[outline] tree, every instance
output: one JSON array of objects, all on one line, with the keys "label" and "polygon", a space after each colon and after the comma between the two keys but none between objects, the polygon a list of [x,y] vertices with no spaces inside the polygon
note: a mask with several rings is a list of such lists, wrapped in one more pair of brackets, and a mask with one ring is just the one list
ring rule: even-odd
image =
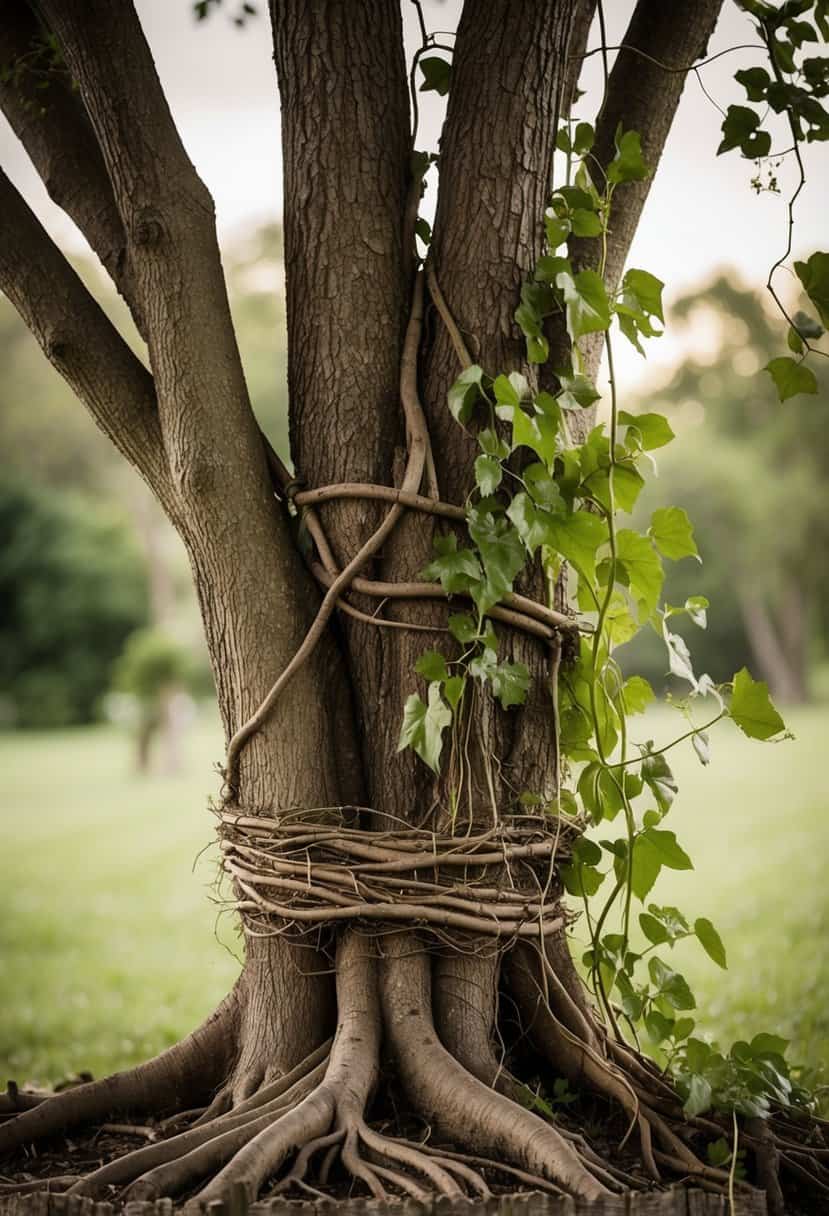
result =
[{"label": "tree", "polygon": [[80,500],[66,494],[50,495],[9,483],[0,491],[0,511],[2,612],[0,616],[0,668],[9,724],[26,727],[64,726],[95,720],[111,679],[113,666],[129,634],[146,623],[148,615],[147,581],[138,552],[122,521],[91,510]]},{"label": "tree", "polygon": [[[745,662],[765,678],[777,702],[799,702],[809,697],[810,653],[818,648],[826,576],[823,509],[814,488],[825,480],[827,464],[825,387],[805,411],[781,409],[771,378],[757,374],[779,351],[778,319],[764,307],[763,297],[733,281],[733,275],[721,275],[675,303],[672,324],[716,318],[719,336],[716,352],[704,361],[690,357],[663,382],[649,386],[642,408],[663,410],[681,435],[681,442],[665,452],[658,477],[643,495],[636,509],[680,503],[692,518],[703,567],[687,561],[669,569],[664,596],[676,604],[701,591],[713,604],[706,632],[695,642],[695,658],[719,681]],[[631,667],[657,678],[666,670],[658,637],[651,632],[646,649],[627,660]],[[683,416],[704,412],[683,429]],[[724,535],[736,543],[722,545]]]},{"label": "tree", "polygon": [[[596,476],[594,498],[612,497],[614,456],[594,435],[591,392],[617,284],[682,90],[686,67],[703,52],[721,0],[639,0],[589,145],[596,177],[619,188],[611,227],[587,177],[547,220],[551,247],[573,232],[565,268],[544,252],[550,168],[595,6],[588,0],[495,0],[465,7],[457,32],[440,158],[440,197],[425,271],[414,254],[424,157],[413,154],[407,74],[397,0],[356,0],[348,5],[275,0],[271,13],[283,122],[291,447],[296,475],[289,475],[256,426],[234,337],[214,229],[211,199],[181,147],[136,16],[127,0],[38,0],[42,28],[19,0],[3,12],[4,57],[30,66],[33,46],[49,65],[48,101],[37,90],[38,71],[7,71],[2,105],[53,197],[69,212],[124,295],[149,353],[149,369],[123,341],[6,180],[1,187],[0,282],[47,354],[121,452],[139,469],[175,525],[191,559],[228,745],[221,812],[224,851],[248,934],[245,967],[237,986],[206,1024],[148,1065],[38,1104],[0,1129],[0,1149],[114,1110],[186,1110],[209,1102],[207,1114],[181,1135],[126,1156],[77,1185],[95,1192],[117,1181],[133,1199],[197,1190],[196,1203],[253,1195],[286,1163],[282,1188],[301,1184],[314,1152],[338,1148],[340,1165],[371,1193],[487,1193],[480,1169],[495,1160],[512,1178],[596,1200],[634,1180],[573,1133],[544,1119],[534,1096],[494,1050],[499,979],[531,1038],[540,1074],[551,1069],[617,1104],[637,1131],[644,1170],[700,1176],[726,1188],[729,1171],[701,1161],[685,1116],[707,1108],[691,1064],[688,1087],[677,1090],[619,1032],[595,959],[602,1022],[568,954],[557,861],[579,861],[578,825],[563,813],[561,726],[584,713],[574,692],[558,717],[556,680],[582,663],[586,644],[566,611],[564,579],[548,605],[541,563],[530,564],[516,592],[527,521],[520,530],[488,503],[498,475],[465,422],[479,397],[543,443],[553,395],[569,394],[571,442],[589,446]],[[378,1134],[366,1120],[391,1088],[462,1155]],[[754,1113],[769,1113],[765,1091],[789,1085],[776,1041],[750,1044],[727,1075],[755,1078]],[[591,570],[602,529],[595,509],[554,515],[561,555]],[[453,634],[476,653],[462,689],[439,667],[447,643],[446,591],[473,599],[479,615],[455,613]],[[624,326],[641,333],[662,313],[652,275],[625,280]],[[783,727],[745,672],[734,681],[746,730],[774,734]],[[634,858],[631,838],[616,889],[629,888],[638,860],[673,835],[653,828]],[[671,787],[657,756],[641,761],[645,776],[664,802]],[[662,1002],[683,1008],[681,977],[659,971]],[[428,83],[445,92],[450,74],[418,53]],[[395,1059],[395,1081],[380,1079],[381,1050]],[[508,427],[489,431],[498,468]],[[453,755],[437,764],[445,731],[452,720]],[[568,370],[571,343],[584,337],[580,368]],[[655,557],[628,561],[647,582]],[[459,550],[465,520],[477,548]],[[467,513],[463,504],[476,482],[482,490]]]}]

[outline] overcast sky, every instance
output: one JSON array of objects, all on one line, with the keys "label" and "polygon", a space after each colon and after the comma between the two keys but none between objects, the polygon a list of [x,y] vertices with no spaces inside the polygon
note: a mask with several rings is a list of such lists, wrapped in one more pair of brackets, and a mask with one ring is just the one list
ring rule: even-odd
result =
[{"label": "overcast sky", "polygon": [[[215,197],[220,235],[223,245],[240,238],[258,222],[279,217],[281,204],[279,113],[267,20],[261,15],[239,31],[227,19],[237,0],[229,0],[206,22],[195,24],[190,0],[138,0],[138,10],[174,115],[191,158]],[[721,117],[691,76],[630,257],[630,264],[648,269],[666,281],[668,299],[676,297],[723,265],[732,266],[748,283],[762,285],[768,267],[786,245],[785,199],[776,195],[755,196],[749,185],[755,167],[735,153],[716,158]],[[8,127],[0,120],[0,160],[53,234],[65,248],[82,248],[83,242],[68,220],[50,202]],[[817,143],[805,149],[809,183],[797,206],[796,255],[827,245],[826,146]],[[707,90],[722,107],[745,100],[732,75],[740,67],[762,62],[761,52],[748,50],[732,53],[701,69]],[[747,18],[727,0],[708,53],[756,40]],[[650,344],[648,367],[676,360],[688,335],[668,335]],[[458,19],[459,1],[424,3],[430,29],[453,29]],[[610,43],[621,41],[632,4],[627,0],[606,0]],[[595,108],[602,82],[599,55],[587,61],[584,77],[591,89],[580,107],[584,118]],[[435,146],[439,135],[441,106],[428,97],[418,146]],[[618,344],[619,374],[630,386],[647,367],[639,356]],[[403,0],[408,38],[415,36],[414,9]]]}]

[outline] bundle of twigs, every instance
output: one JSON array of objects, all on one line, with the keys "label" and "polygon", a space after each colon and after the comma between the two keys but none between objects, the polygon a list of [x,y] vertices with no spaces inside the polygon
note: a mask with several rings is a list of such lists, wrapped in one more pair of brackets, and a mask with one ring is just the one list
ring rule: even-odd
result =
[{"label": "bundle of twigs", "polygon": [[248,934],[305,929],[346,921],[401,922],[435,932],[456,931],[494,938],[542,938],[562,928],[565,922],[553,866],[569,859],[572,842],[581,825],[529,815],[469,836],[441,835],[413,828],[377,831],[246,814],[224,807],[219,813],[223,869],[233,880]]}]

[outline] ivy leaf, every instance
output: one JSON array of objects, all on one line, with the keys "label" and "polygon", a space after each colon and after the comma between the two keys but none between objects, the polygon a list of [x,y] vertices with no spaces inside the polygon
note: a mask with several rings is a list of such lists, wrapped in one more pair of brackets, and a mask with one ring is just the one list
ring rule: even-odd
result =
[{"label": "ivy leaf", "polygon": [[763,100],[767,89],[771,81],[768,73],[763,67],[754,67],[735,72],[735,80],[745,88],[748,100],[756,102]]},{"label": "ivy leaf", "polygon": [[628,714],[643,713],[649,704],[655,699],[655,695],[649,682],[644,678],[638,675],[633,675],[626,680],[623,686],[622,693],[625,709]]},{"label": "ivy leaf", "polygon": [[591,896],[596,893],[604,880],[605,875],[593,867],[575,861],[573,864],[561,866],[559,875],[567,892],[577,897]]},{"label": "ivy leaf", "polygon": [[549,208],[545,215],[545,230],[548,243],[551,249],[555,249],[566,241],[570,233],[570,223],[565,219],[559,218]]},{"label": "ivy leaf", "polygon": [[525,557],[523,544],[518,532],[505,517],[498,518],[489,512],[473,508],[469,515],[469,533],[478,549],[483,563],[485,579],[473,589],[473,597],[480,613],[484,613],[511,591],[514,579],[523,566]]},{"label": "ivy leaf", "polygon": [[493,390],[497,404],[513,408],[519,406],[522,400],[528,396],[529,388],[526,379],[521,373],[511,372],[508,377],[502,374],[497,377],[493,383]]},{"label": "ivy leaf", "polygon": [[664,323],[662,296],[664,283],[652,274],[644,270],[632,268],[626,271],[622,281],[623,295],[631,297],[635,302],[641,312],[648,316],[655,316],[659,321]]},{"label": "ivy leaf", "polygon": [[619,411],[618,420],[620,424],[628,427],[626,442],[630,449],[632,440],[638,449],[648,451],[656,449],[666,445],[674,439],[675,435],[667,420],[663,415],[656,413],[648,413],[637,415],[630,414],[626,411]]},{"label": "ivy leaf", "polygon": [[658,1010],[652,1007],[644,1017],[645,1026],[648,1034],[653,1043],[658,1046],[672,1035],[674,1024],[673,1019],[667,1017]]},{"label": "ivy leaf", "polygon": [[591,379],[581,374],[574,374],[570,371],[558,371],[558,377],[561,390],[556,398],[560,407],[564,409],[573,409],[588,408],[601,397]]},{"label": "ivy leaf", "polygon": [[640,136],[638,132],[632,131],[623,132],[621,122],[616,130],[615,139],[616,153],[607,170],[607,181],[612,184],[636,180],[644,180],[651,172],[642,157]]},{"label": "ivy leaf", "polygon": [[582,121],[577,123],[575,130],[573,141],[573,150],[577,155],[582,156],[589,152],[593,145],[595,137],[594,128],[589,122]]},{"label": "ivy leaf", "polygon": [[721,127],[723,138],[717,150],[717,156],[736,147],[742,147],[743,143],[756,131],[760,122],[760,117],[757,112],[745,106],[731,105],[728,109]]},{"label": "ivy leaf", "polygon": [[465,593],[480,582],[482,576],[480,564],[474,552],[469,549],[457,550],[457,538],[453,532],[446,536],[435,536],[433,544],[436,555],[422,572],[422,578],[432,580],[438,580],[447,594]]},{"label": "ivy leaf", "polygon": [[537,454],[548,467],[552,464],[556,453],[557,421],[546,414],[529,414],[518,405],[512,410],[512,442],[513,448],[524,446],[528,447]]},{"label": "ivy leaf", "polygon": [[426,652],[418,658],[415,664],[415,671],[430,682],[442,682],[448,679],[449,674],[444,654],[437,651],[433,650]]},{"label": "ivy leaf", "polygon": [[435,773],[439,773],[439,766],[443,731],[450,724],[452,717],[451,711],[441,697],[439,685],[432,682],[429,686],[428,705],[424,704],[418,694],[411,694],[405,703],[403,720],[398,746],[398,751],[411,747],[416,753]]},{"label": "ivy leaf", "polygon": [[[794,262],[794,268],[807,294],[817,310],[824,327],[829,328],[829,252],[813,252],[806,262]],[[796,324],[799,319],[795,317]]]},{"label": "ivy leaf", "polygon": [[584,807],[594,823],[598,824],[604,819],[613,820],[624,805],[620,789],[613,777],[606,767],[600,763],[592,763],[585,766],[580,775],[577,788]]},{"label": "ivy leaf", "polygon": [[690,858],[677,842],[675,832],[649,827],[641,833],[639,840],[655,850],[660,859],[661,863],[671,869],[681,871],[694,869],[693,864]]},{"label": "ivy leaf", "polygon": [[494,493],[502,480],[503,470],[500,461],[488,455],[482,455],[475,460],[474,469],[476,483],[482,495],[486,497]]},{"label": "ivy leaf", "polygon": [[567,516],[551,517],[546,522],[545,542],[592,582],[596,579],[596,553],[600,545],[607,540],[607,527],[597,515],[589,512],[578,510]]},{"label": "ivy leaf", "polygon": [[476,640],[478,636],[478,629],[470,613],[457,613],[449,615],[448,626],[453,637],[462,645],[467,645]]},{"label": "ivy leaf", "polygon": [[500,461],[506,459],[510,454],[510,447],[497,433],[493,428],[489,427],[479,431],[478,438],[479,446],[486,455],[493,457]]},{"label": "ivy leaf", "polygon": [[444,695],[452,711],[456,710],[462,696],[465,683],[463,676],[455,675],[448,678],[445,682],[443,688]]},{"label": "ivy leaf", "polygon": [[671,940],[669,932],[666,926],[652,914],[646,912],[639,915],[639,920],[640,926],[644,934],[652,944],[657,945],[666,943]]},{"label": "ivy leaf", "polygon": [[593,210],[578,208],[571,212],[572,234],[578,237],[592,237],[599,236],[603,230],[602,218]]},{"label": "ivy leaf", "polygon": [[463,426],[470,420],[476,401],[483,395],[483,384],[485,373],[481,367],[474,364],[465,369],[450,388],[448,394],[448,405],[453,417]]},{"label": "ivy leaf", "polygon": [[722,969],[727,969],[726,952],[720,936],[710,920],[706,918],[698,918],[694,925],[694,932],[709,957]]},{"label": "ivy leaf", "polygon": [[696,1001],[686,981],[683,976],[669,967],[658,958],[654,957],[649,962],[648,969],[652,982],[669,1003],[678,1010],[688,1010],[696,1007]]},{"label": "ivy leaf", "polygon": [[556,276],[556,284],[563,293],[565,302],[568,332],[572,341],[588,333],[608,330],[610,322],[610,305],[603,280],[597,272],[587,269],[572,275],[565,270]]},{"label": "ivy leaf", "polygon": [[678,785],[664,755],[648,753],[643,757],[641,767],[642,778],[652,791],[661,814],[665,815],[669,811],[678,790]]},{"label": "ivy leaf", "polygon": [[420,88],[420,92],[433,91],[444,97],[449,91],[451,80],[451,63],[439,57],[421,58],[419,64],[423,77],[423,82]]},{"label": "ivy leaf", "polygon": [[780,401],[782,402],[800,393],[816,394],[818,390],[816,378],[811,369],[789,356],[779,356],[768,363],[763,370],[769,372],[777,389]]},{"label": "ivy leaf", "polygon": [[494,668],[490,677],[493,693],[504,709],[524,703],[530,686],[530,674],[525,664],[518,662],[498,664]]},{"label": "ivy leaf", "polygon": [[667,558],[677,560],[687,556],[693,556],[700,560],[693,534],[693,529],[686,512],[681,508],[673,506],[654,511],[648,533],[659,551]]},{"label": "ivy leaf", "polygon": [[507,515],[519,533],[529,553],[533,554],[539,546],[545,542],[547,534],[546,522],[547,518],[546,513],[540,511],[528,494],[522,491],[514,496],[507,510]]},{"label": "ivy leaf", "polygon": [[771,701],[767,684],[762,681],[755,681],[745,667],[734,676],[733,691],[728,713],[744,734],[751,738],[767,740],[785,731],[785,724]]},{"label": "ivy leaf", "polygon": [[621,529],[617,535],[617,556],[627,573],[632,593],[644,606],[649,616],[656,610],[663,583],[664,574],[661,562],[649,539],[629,529]]}]

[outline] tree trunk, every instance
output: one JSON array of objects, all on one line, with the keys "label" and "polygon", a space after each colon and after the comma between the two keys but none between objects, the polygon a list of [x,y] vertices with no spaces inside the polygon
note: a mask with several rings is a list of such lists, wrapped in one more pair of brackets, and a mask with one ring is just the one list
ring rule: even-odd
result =
[{"label": "tree trunk", "polygon": [[[399,0],[271,0],[271,15],[281,103],[293,479],[265,447],[252,414],[229,314],[209,196],[185,156],[132,7],[103,0],[43,0],[36,8],[58,43],[76,90],[61,76],[50,123],[33,120],[25,85],[0,88],[3,104],[39,170],[107,265],[147,344],[151,372],[124,346],[7,182],[0,186],[16,235],[0,238],[0,282],[95,418],[148,480],[184,541],[192,566],[229,749],[221,806],[223,843],[245,917],[246,963],[232,995],[203,1029],[143,1068],[60,1095],[0,1126],[0,1151],[118,1109],[185,1112],[169,1136],[73,1182],[70,1193],[100,1195],[113,1185],[134,1200],[189,1194],[194,1207],[254,1198],[270,1178],[279,1192],[304,1189],[313,1166],[323,1187],[333,1167],[373,1196],[489,1195],[486,1177],[597,1201],[677,1169],[723,1191],[729,1177],[701,1161],[676,1093],[646,1060],[614,1039],[593,1010],[569,953],[554,864],[549,876],[550,924],[525,925],[534,890],[496,891],[495,899],[518,901],[514,932],[487,936],[485,895],[474,914],[438,883],[468,848],[455,887],[483,869],[497,887],[522,791],[553,801],[560,783],[555,696],[561,637],[527,635],[500,618],[500,659],[525,663],[532,681],[526,704],[505,710],[478,688],[462,704],[458,745],[439,776],[398,743],[404,700],[422,686],[414,665],[425,649],[446,646],[446,603],[391,598],[377,621],[372,585],[415,584],[432,553],[433,536],[453,528],[472,483],[477,446],[446,410],[447,391],[460,370],[452,317],[475,361],[494,373],[528,368],[513,311],[541,253],[558,118],[567,108],[594,5],[590,0],[497,0],[465,6],[457,32],[428,275],[415,270],[413,231],[420,188],[414,165]],[[500,1041],[499,985],[532,1048],[526,1079],[559,1074],[589,1087],[637,1131],[642,1167],[633,1175],[562,1124],[540,1118],[532,1093],[510,1070],[514,1043]],[[654,167],[678,102],[684,73],[647,70],[632,91],[632,51],[617,60],[598,132],[598,160],[613,156],[609,124],[636,125]],[[667,21],[655,0],[639,0],[628,42],[652,57],[687,64],[713,28],[720,0],[677,3]],[[404,498],[453,504],[448,521],[356,492],[300,514],[317,553],[303,565],[289,504],[298,492],[343,483],[399,488]],[[281,892],[311,889],[322,869],[331,929],[279,912]],[[648,190],[636,185],[610,238],[609,275],[618,278]],[[15,0],[2,34],[19,52],[39,29],[27,5]],[[264,853],[270,860],[271,917],[252,896],[248,870]],[[376,922],[352,911],[356,892],[372,884],[391,893]],[[364,549],[359,581],[338,599],[342,571]],[[557,849],[540,819],[527,850]],[[537,568],[520,589],[543,604],[545,587]],[[306,853],[307,873],[296,870],[301,833],[316,837]],[[435,1138],[404,1138],[417,1118]],[[394,899],[415,909],[402,925]],[[103,369],[88,348],[109,352]]]}]

